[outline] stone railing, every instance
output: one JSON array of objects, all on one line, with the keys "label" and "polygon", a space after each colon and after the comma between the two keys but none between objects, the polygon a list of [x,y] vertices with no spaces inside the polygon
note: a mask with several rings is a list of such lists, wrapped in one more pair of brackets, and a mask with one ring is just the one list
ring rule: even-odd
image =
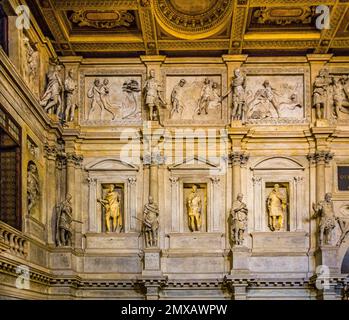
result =
[{"label": "stone railing", "polygon": [[22,257],[26,257],[28,253],[28,240],[21,233],[21,232],[6,224],[0,221],[0,252],[2,251],[6,251],[11,253]]}]

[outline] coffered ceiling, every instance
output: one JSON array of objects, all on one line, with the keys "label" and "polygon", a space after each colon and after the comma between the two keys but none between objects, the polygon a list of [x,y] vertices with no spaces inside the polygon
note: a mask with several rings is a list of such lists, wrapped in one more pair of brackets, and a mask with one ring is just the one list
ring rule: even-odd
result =
[{"label": "coffered ceiling", "polygon": [[[26,1],[44,34],[50,39],[58,55],[107,56],[136,56],[140,54],[193,55],[210,56],[224,54],[260,54],[349,53],[349,0],[189,0],[30,0]],[[321,30],[316,28],[316,20],[320,17],[315,8],[320,5],[326,5],[330,10],[330,28]]]}]

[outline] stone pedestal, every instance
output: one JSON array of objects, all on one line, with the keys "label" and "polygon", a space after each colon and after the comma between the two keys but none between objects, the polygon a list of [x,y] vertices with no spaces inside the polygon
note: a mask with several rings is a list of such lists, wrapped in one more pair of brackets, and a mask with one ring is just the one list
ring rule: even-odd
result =
[{"label": "stone pedestal", "polygon": [[319,268],[319,266],[323,266],[323,268],[322,272],[326,272],[326,269],[323,269],[328,267],[329,272],[329,276],[334,273],[336,274],[341,272],[340,271],[338,265],[338,248],[335,246],[326,245],[319,247],[315,254],[317,268]]},{"label": "stone pedestal", "polygon": [[232,267],[230,275],[244,274],[248,274],[249,272],[249,259],[251,254],[249,249],[247,247],[243,246],[234,246],[231,251],[231,265]]},{"label": "stone pedestal", "polygon": [[327,119],[319,119],[317,120],[316,121],[316,127],[328,127],[329,125],[329,123]]},{"label": "stone pedestal", "polygon": [[161,256],[161,250],[157,248],[146,248],[148,249],[144,249],[144,263],[143,267],[142,276],[151,277],[160,277],[162,276],[161,265],[161,259],[160,254]]},{"label": "stone pedestal", "polygon": [[243,124],[241,120],[232,120],[231,122],[231,126],[232,128],[235,127],[243,127]]}]

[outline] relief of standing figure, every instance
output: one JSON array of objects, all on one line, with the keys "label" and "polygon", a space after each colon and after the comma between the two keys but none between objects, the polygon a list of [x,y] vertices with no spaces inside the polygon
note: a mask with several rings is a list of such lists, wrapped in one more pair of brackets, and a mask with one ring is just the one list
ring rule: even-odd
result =
[{"label": "relief of standing figure", "polygon": [[329,73],[327,69],[322,69],[319,73],[319,74],[316,78],[314,83],[313,96],[313,107],[315,107],[316,111],[316,119],[324,119],[326,110],[327,110],[328,98],[328,91],[331,80],[329,76]]},{"label": "relief of standing figure", "polygon": [[77,108],[76,97],[77,82],[74,79],[74,73],[72,69],[68,70],[68,75],[65,81],[64,85],[66,97],[66,99],[65,120],[70,122],[74,121],[74,117],[76,108]]},{"label": "relief of standing figure", "polygon": [[63,85],[62,80],[60,74],[61,69],[62,71],[62,66],[58,65],[53,65],[55,66],[51,66],[50,70],[47,75],[48,81],[47,87],[45,92],[40,101],[40,105],[43,106],[46,112],[51,112],[51,108],[55,114],[60,117],[62,116],[62,109],[63,111],[62,101]]},{"label": "relief of standing figure", "polygon": [[66,199],[59,204],[56,208],[56,213],[57,217],[56,224],[56,242],[57,246],[72,246],[72,222],[74,221],[72,215],[72,202],[71,204],[72,196],[69,194],[67,194]]},{"label": "relief of standing figure", "polygon": [[155,77],[155,70],[151,69],[149,73],[149,77],[145,82],[144,90],[145,98],[145,104],[146,106],[149,110],[149,120],[152,121],[158,121],[159,119],[159,110],[160,106],[166,106],[166,103],[161,96],[159,88],[159,85]]},{"label": "relief of standing figure", "polygon": [[194,232],[195,231],[200,231],[202,222],[201,216],[202,208],[202,201],[200,196],[198,192],[197,191],[197,186],[193,184],[192,189],[192,190],[187,199],[188,217],[188,222],[190,230]]},{"label": "relief of standing figure", "polygon": [[232,105],[233,103],[232,116],[232,120],[243,120],[244,114],[246,112],[245,107],[246,109],[246,97],[245,93],[246,85],[246,77],[241,73],[240,69],[236,69],[234,72],[234,77],[232,78],[230,90],[222,97],[222,102],[232,91],[233,95],[233,100]]},{"label": "relief of standing figure", "polygon": [[275,184],[273,189],[270,193],[267,199],[267,206],[269,214],[269,226],[272,231],[280,231],[284,226],[284,217],[286,213],[287,204],[287,200],[281,193],[279,188],[280,188],[279,184]]},{"label": "relief of standing figure", "polygon": [[178,84],[173,87],[171,94],[171,105],[172,107],[170,117],[172,118],[175,113],[182,114],[184,108],[182,104],[180,102],[179,97],[181,89],[182,88],[183,88],[186,82],[186,80],[185,79],[181,79]]}]

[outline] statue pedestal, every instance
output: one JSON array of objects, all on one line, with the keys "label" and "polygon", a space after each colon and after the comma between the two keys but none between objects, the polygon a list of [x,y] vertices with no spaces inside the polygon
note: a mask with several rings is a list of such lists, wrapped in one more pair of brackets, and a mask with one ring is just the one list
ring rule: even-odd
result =
[{"label": "statue pedestal", "polygon": [[324,268],[328,267],[330,273],[340,273],[340,272],[338,264],[338,247],[330,245],[324,245],[317,249],[318,250],[315,252],[315,256],[316,262],[317,267],[321,265],[325,267]]},{"label": "statue pedestal", "polygon": [[144,129],[158,129],[162,128],[162,127],[159,122],[160,121],[144,121],[143,125]]},{"label": "statue pedestal", "polygon": [[329,125],[329,123],[327,119],[320,119],[316,120],[316,124],[315,122],[316,127],[328,127]]},{"label": "statue pedestal", "polygon": [[247,247],[243,246],[234,246],[231,250],[231,264],[232,268],[230,274],[233,275],[245,274],[249,273],[249,259],[251,255],[250,251]]},{"label": "statue pedestal", "polygon": [[232,120],[231,123],[231,127],[242,127],[243,125],[242,121],[240,120]]},{"label": "statue pedestal", "polygon": [[161,259],[160,254],[161,256],[161,250],[158,248],[148,248],[144,249],[144,263],[143,267],[142,276],[145,276],[150,277],[148,276],[157,277],[162,276],[161,265]]}]

